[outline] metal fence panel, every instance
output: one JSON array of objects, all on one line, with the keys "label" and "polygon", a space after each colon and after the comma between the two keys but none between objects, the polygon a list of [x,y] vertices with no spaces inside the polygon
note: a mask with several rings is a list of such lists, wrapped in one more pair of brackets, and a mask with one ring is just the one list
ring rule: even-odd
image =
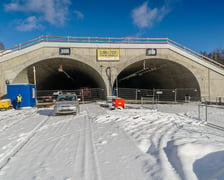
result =
[{"label": "metal fence panel", "polygon": [[199,119],[202,120],[206,121],[208,125],[211,125],[212,127],[216,127],[216,128],[224,130],[224,106],[211,105],[205,104],[200,104],[198,109]]},{"label": "metal fence panel", "polygon": [[200,92],[195,88],[176,88],[176,100],[179,101],[200,101]]},{"label": "metal fence panel", "polygon": [[156,100],[157,98],[157,101],[175,101],[175,90],[173,89],[154,89],[154,96]]},{"label": "metal fence panel", "polygon": [[[127,100],[134,100],[134,102],[139,103],[141,102],[141,98],[144,97],[154,98],[154,100],[161,102],[167,102],[165,101],[174,102],[181,102],[185,101],[189,102],[190,101],[201,100],[198,98],[200,98],[197,91],[193,88],[188,88],[166,89],[145,89],[123,88],[117,88],[119,89],[115,89],[115,95],[119,97],[123,98]],[[104,89],[96,88],[83,88],[85,89],[67,90],[38,90],[37,93],[37,97],[42,96],[53,96],[56,98],[57,94],[62,93],[76,93],[77,95],[81,100],[83,102],[87,101],[104,100],[106,99],[106,93]],[[186,98],[186,94],[187,96],[189,98]]]},{"label": "metal fence panel", "polygon": [[154,99],[154,97],[142,97],[141,100],[141,107],[143,108],[154,109],[158,109],[158,104],[157,100]]},{"label": "metal fence panel", "polygon": [[144,89],[124,88],[117,88],[119,89],[115,89],[115,94],[120,97],[130,100],[136,100],[136,102],[139,100],[141,100],[141,97],[152,97],[158,101],[168,101],[177,102],[175,101],[182,102],[198,101],[200,100],[200,96],[198,91],[194,88],[186,88],[166,89]]},{"label": "metal fence panel", "polygon": [[75,93],[81,100],[81,102],[90,101],[100,100],[105,99],[105,93],[104,89],[96,88],[89,88],[87,89],[66,90],[37,90],[37,97],[52,96],[55,100],[59,94],[70,93]]},{"label": "metal fence panel", "polygon": [[116,89],[116,92],[117,96],[122,98],[130,100],[129,99],[131,100],[136,99],[136,89],[128,88],[118,88],[118,93]]}]

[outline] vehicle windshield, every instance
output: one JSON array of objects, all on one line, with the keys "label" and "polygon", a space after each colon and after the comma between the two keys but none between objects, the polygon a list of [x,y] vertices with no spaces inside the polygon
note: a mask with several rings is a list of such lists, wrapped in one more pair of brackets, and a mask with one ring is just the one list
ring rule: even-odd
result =
[{"label": "vehicle windshield", "polygon": [[75,101],[77,99],[75,95],[61,95],[63,96],[58,96],[57,101]]}]

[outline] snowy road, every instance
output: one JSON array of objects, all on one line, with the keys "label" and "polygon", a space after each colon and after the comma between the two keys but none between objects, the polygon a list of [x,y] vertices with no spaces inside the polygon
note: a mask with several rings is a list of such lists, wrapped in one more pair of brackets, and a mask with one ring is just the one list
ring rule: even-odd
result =
[{"label": "snowy road", "polygon": [[[7,112],[4,117],[4,111],[1,115],[1,121],[2,125],[0,131],[1,142],[0,157],[1,168],[0,173],[0,179],[5,179],[9,180],[14,179],[42,179],[85,179],[90,180],[99,179],[132,179],[136,178],[146,179],[146,176],[134,161],[136,156],[142,153],[123,132],[120,143],[116,141],[117,137],[120,132],[116,131],[107,125],[99,126],[93,123],[93,119],[97,114],[95,111],[99,110],[98,115],[104,113],[104,109],[94,107],[94,115],[90,115],[92,107],[87,107],[77,116],[72,115],[62,116],[52,116],[52,109],[32,110],[25,110],[17,111],[11,110],[12,113]],[[113,146],[104,146],[109,143]],[[94,143],[93,133],[96,139]],[[102,150],[103,146],[108,147]],[[111,147],[115,149],[115,151],[111,150]],[[117,147],[119,144],[120,148]]]},{"label": "snowy road", "polygon": [[86,114],[82,114],[78,116],[71,115],[65,116],[51,116],[53,110],[48,109],[44,110],[40,110],[37,112],[24,113],[24,117],[19,118],[13,122],[9,123],[9,126],[4,128],[1,132],[0,136],[5,138],[1,138],[1,157],[2,155],[1,166],[2,167],[0,177],[2,179],[28,179],[75,179],[78,177],[81,179],[99,179],[98,166],[96,163],[96,157],[93,145],[90,123],[90,120]]},{"label": "snowy road", "polygon": [[61,116],[52,116],[52,108],[45,109],[17,110],[12,110],[0,112],[0,180],[31,180],[35,179],[46,180],[137,180],[171,179],[173,180],[216,179],[224,179],[224,135],[222,131],[218,131],[205,126],[203,123],[194,118],[194,112],[188,113],[164,113],[153,110],[139,109],[128,109],[111,111],[101,107],[97,104],[81,105],[81,112],[78,116],[73,115]]}]

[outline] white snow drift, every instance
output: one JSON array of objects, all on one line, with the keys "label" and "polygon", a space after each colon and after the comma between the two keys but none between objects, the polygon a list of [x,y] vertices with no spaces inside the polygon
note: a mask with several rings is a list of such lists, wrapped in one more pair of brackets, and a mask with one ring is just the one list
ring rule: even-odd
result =
[{"label": "white snow drift", "polygon": [[91,180],[130,180],[134,179],[143,180],[158,179],[183,180],[193,180],[199,179],[203,180],[220,179],[224,179],[224,132],[206,126],[204,122],[197,119],[197,107],[193,106],[179,105],[164,105],[158,110],[135,108],[111,111],[96,104],[81,105],[81,113],[76,116],[72,115],[62,116],[52,116],[53,108],[41,109],[19,110],[10,110],[0,112],[0,179],[15,180],[13,179],[22,180],[37,179],[46,180],[50,179],[61,180],[67,179],[74,180],[84,179]]}]

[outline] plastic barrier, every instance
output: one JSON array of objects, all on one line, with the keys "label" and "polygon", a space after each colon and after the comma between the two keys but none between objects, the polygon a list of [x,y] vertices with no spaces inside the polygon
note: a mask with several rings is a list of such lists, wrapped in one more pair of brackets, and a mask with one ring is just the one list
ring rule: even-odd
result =
[{"label": "plastic barrier", "polygon": [[116,108],[120,108],[120,107],[124,108],[125,106],[125,100],[122,98],[115,98],[113,99],[112,100],[112,106],[114,106]]},{"label": "plastic barrier", "polygon": [[12,107],[11,100],[9,99],[2,99],[4,100],[0,100],[0,110],[4,109],[8,109]]}]

